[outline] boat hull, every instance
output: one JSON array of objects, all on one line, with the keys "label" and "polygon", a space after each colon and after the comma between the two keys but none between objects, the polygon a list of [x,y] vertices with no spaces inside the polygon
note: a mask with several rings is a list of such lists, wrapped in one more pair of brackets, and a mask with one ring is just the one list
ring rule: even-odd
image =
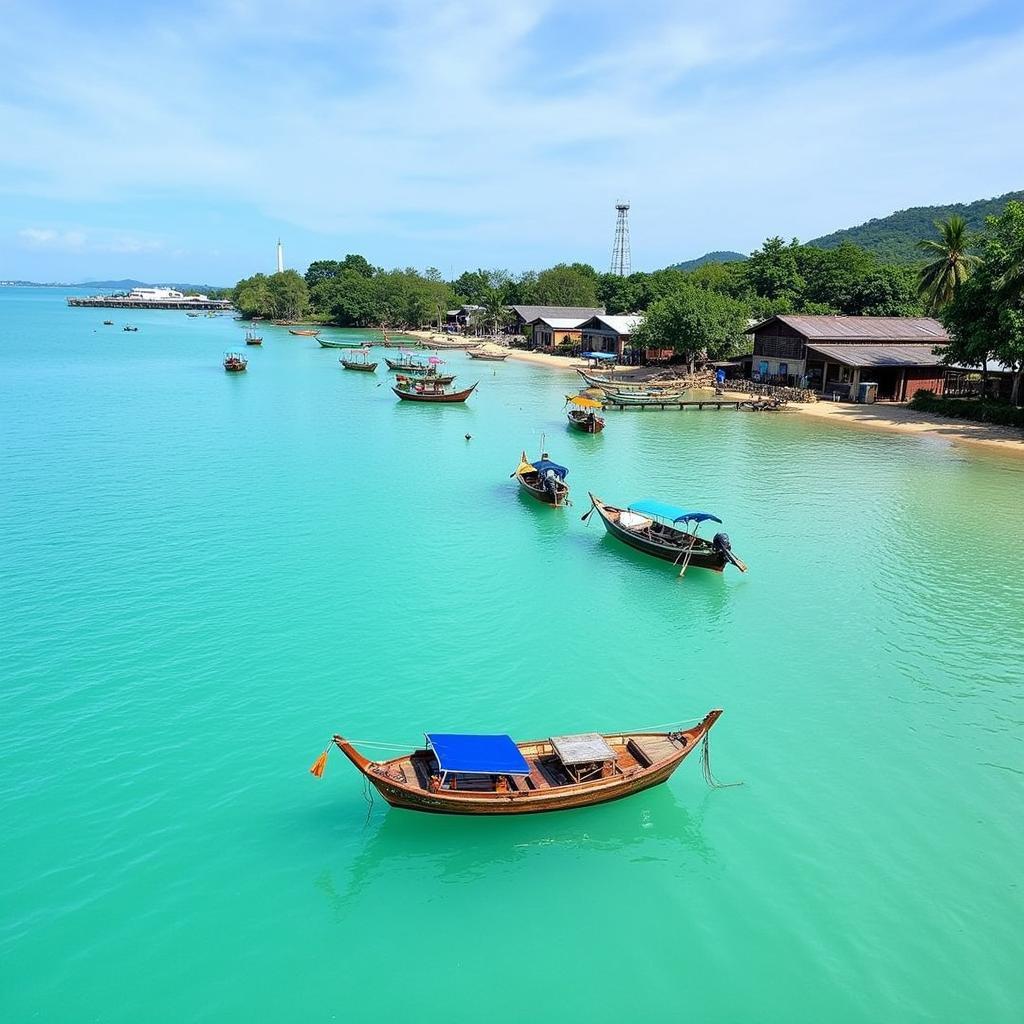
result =
[{"label": "boat hull", "polygon": [[340,361],[344,369],[353,371],[375,373],[378,364],[376,362],[372,363],[360,363],[348,360],[342,359]]},{"label": "boat hull", "polygon": [[475,353],[471,350],[467,350],[467,354],[470,358],[483,361],[505,361],[508,357],[507,353],[495,355],[489,354],[483,354]]},{"label": "boat hull", "polygon": [[443,394],[417,393],[413,391],[406,391],[396,387],[392,387],[393,392],[403,401],[434,403],[464,403],[476,388],[477,384],[462,391]]},{"label": "boat hull", "polygon": [[[529,787],[508,792],[474,790],[422,789],[403,767],[412,763],[405,757],[386,762],[374,762],[367,759],[341,736],[334,736],[333,742],[371,783],[390,806],[428,813],[471,816],[545,813],[607,803],[628,797],[666,782],[688,756],[697,749],[722,713],[721,709],[714,709],[694,728],[672,733],[646,733],[604,734],[609,743],[628,748],[630,743],[651,741],[672,752],[646,764],[638,760],[619,775],[539,789]],[[551,749],[548,740],[517,744],[527,761],[536,757],[542,748]]]},{"label": "boat hull", "polygon": [[595,416],[593,418],[580,416],[575,417],[570,413],[567,418],[570,426],[579,431],[590,434],[595,434],[601,432],[605,426],[605,422],[603,418]]},{"label": "boat hull", "polygon": [[542,486],[535,486],[530,483],[520,474],[515,474],[521,489],[533,498],[543,503],[556,507],[561,507],[569,504],[569,490],[568,485],[563,484],[554,491]]},{"label": "boat hull", "polygon": [[[661,560],[681,565],[686,557],[684,550],[679,546],[664,544],[651,540],[621,526],[609,514],[609,510],[616,513],[622,510],[613,506],[609,506],[590,494],[592,502],[609,535],[630,547],[643,553]],[[686,562],[687,568],[699,568],[722,573],[728,560],[725,555],[705,541],[700,546],[692,549]]]}]

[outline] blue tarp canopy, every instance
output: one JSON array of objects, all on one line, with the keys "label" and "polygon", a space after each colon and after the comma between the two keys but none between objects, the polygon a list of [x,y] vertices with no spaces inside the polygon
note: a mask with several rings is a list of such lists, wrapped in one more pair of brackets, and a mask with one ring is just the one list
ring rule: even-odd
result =
[{"label": "blue tarp canopy", "polygon": [[541,459],[531,464],[536,471],[543,475],[549,470],[553,471],[559,478],[564,480],[568,472],[566,468],[546,459]]},{"label": "blue tarp canopy", "polygon": [[588,352],[586,353],[582,353],[582,357],[588,359],[605,360],[609,360],[613,361],[617,358],[615,354],[611,353],[597,352]]},{"label": "blue tarp canopy", "polygon": [[628,505],[629,511],[660,518],[676,523],[685,521],[699,523],[706,521],[710,521],[721,524],[722,520],[712,514],[698,511],[688,511],[655,499],[644,499]]},{"label": "blue tarp canopy", "polygon": [[507,735],[434,734],[425,734],[428,745],[435,753],[441,771],[474,774],[529,775],[530,769],[513,740]]}]

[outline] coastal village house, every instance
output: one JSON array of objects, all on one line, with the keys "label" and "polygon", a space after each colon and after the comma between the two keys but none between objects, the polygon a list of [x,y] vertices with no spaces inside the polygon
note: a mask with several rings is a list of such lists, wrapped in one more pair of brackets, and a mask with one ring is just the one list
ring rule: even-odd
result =
[{"label": "coastal village house", "polygon": [[807,387],[841,397],[854,397],[861,382],[877,383],[879,400],[906,401],[923,388],[942,394],[947,370],[933,349],[948,344],[949,338],[939,321],[924,317],[872,317],[786,314],[774,316],[751,327],[747,333],[754,335],[753,355],[745,358],[752,380]]},{"label": "coastal village house", "polygon": [[581,324],[581,344],[583,352],[613,353],[617,360],[622,360],[626,350],[630,345],[631,334],[643,317],[639,314],[607,315],[600,313],[592,316]]},{"label": "coastal village house", "polygon": [[566,317],[540,316],[525,325],[532,330],[532,340],[536,348],[550,351],[564,345],[570,345],[578,348],[581,342],[581,325],[585,322],[585,317]]},{"label": "coastal village house", "polygon": [[596,314],[604,314],[604,307],[580,307],[558,306],[528,305],[514,305],[510,307],[511,313],[512,329],[514,333],[529,334],[527,327],[539,318],[574,319],[582,321]]}]

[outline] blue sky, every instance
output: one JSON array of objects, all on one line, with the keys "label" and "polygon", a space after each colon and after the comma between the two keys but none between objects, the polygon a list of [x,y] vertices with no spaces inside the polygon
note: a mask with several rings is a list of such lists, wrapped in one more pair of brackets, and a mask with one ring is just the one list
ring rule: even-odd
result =
[{"label": "blue sky", "polygon": [[273,270],[275,239],[284,238],[288,266],[358,251],[380,266],[437,266],[446,274],[480,266],[526,269],[579,259],[604,269],[610,260],[616,198],[630,199],[634,269],[652,269],[714,249],[752,250],[768,235],[808,238],[907,206],[975,199],[1024,187],[1024,6],[1018,2],[754,0],[608,3],[541,0],[331,0],[146,3],[0,2],[0,277],[59,280],[117,277],[228,283],[257,270]]}]

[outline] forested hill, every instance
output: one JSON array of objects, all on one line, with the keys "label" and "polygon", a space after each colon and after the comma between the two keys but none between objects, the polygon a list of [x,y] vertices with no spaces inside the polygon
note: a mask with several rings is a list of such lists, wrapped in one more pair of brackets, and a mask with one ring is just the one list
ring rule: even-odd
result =
[{"label": "forested hill", "polygon": [[1010,200],[1024,201],[1024,191],[1016,191],[991,199],[979,200],[965,204],[917,207],[896,212],[886,217],[874,219],[855,227],[840,230],[810,241],[808,245],[828,249],[835,248],[845,241],[853,243],[873,253],[886,263],[912,263],[921,260],[921,255],[915,246],[919,239],[935,237],[934,222],[955,215],[963,216],[972,232],[983,230],[986,216],[1000,214]]},{"label": "forested hill", "polygon": [[747,259],[744,254],[732,251],[714,251],[697,258],[681,262],[673,265],[672,269],[677,269],[685,271],[689,271],[710,263],[721,263],[732,262]]}]

